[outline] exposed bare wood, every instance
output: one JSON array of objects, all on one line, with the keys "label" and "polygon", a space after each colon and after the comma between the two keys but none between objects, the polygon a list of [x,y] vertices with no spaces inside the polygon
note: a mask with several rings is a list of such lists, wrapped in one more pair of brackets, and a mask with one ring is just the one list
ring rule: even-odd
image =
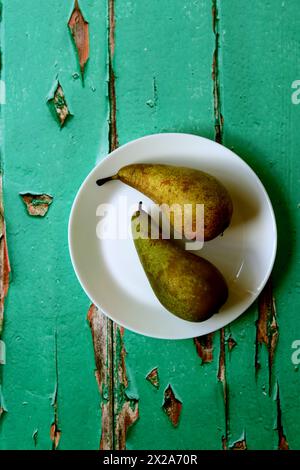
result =
[{"label": "exposed bare wood", "polygon": [[203,336],[194,338],[194,342],[196,347],[197,352],[202,361],[202,365],[203,364],[212,362],[213,358],[213,334],[208,334]]},{"label": "exposed bare wood", "polygon": [[159,380],[158,369],[157,367],[153,369],[147,374],[146,379],[147,380],[157,389],[159,389],[160,384]]},{"label": "exposed bare wood", "polygon": [[114,341],[113,346],[114,370],[114,423],[115,427],[114,438],[114,450],[126,450],[126,437],[128,429],[138,420],[139,414],[138,398],[131,398],[127,396],[128,381],[126,367],[126,352],[124,344],[124,329],[113,322],[113,337]]},{"label": "exposed bare wood", "polygon": [[167,415],[174,427],[178,425],[181,413],[182,407],[182,402],[178,399],[177,399],[171,386],[172,385],[168,385],[167,389],[165,391],[164,396],[164,400],[163,409]]},{"label": "exposed bare wood", "polygon": [[63,127],[68,119],[71,115],[65,96],[63,89],[60,83],[58,82],[57,81],[57,85],[52,96],[48,99],[48,103],[50,108],[52,112],[56,117],[61,127]]},{"label": "exposed bare wood", "polygon": [[247,450],[247,444],[245,438],[242,439],[237,441],[233,444],[230,446],[230,450]]},{"label": "exposed bare wood", "polygon": [[227,340],[227,343],[229,351],[232,351],[237,345],[237,343],[234,338],[230,335]]},{"label": "exposed bare wood", "polygon": [[61,432],[58,428],[57,424],[55,423],[53,423],[50,428],[50,438],[52,442],[52,449],[55,450],[58,448],[61,436]]},{"label": "exposed bare wood", "polygon": [[85,66],[89,58],[89,24],[85,19],[83,15],[79,5],[78,0],[75,0],[74,8],[69,21],[68,24],[77,50],[80,67],[82,75],[83,77],[84,73]]},{"label": "exposed bare wood", "polygon": [[277,382],[276,406],[277,404],[277,422],[278,442],[278,450],[289,450],[289,445],[286,436],[284,432],[282,420],[282,414],[280,398],[279,385]]},{"label": "exposed bare wood", "polygon": [[61,431],[59,427],[58,410],[58,393],[59,385],[58,380],[59,382],[58,367],[58,353],[57,334],[57,330],[55,333],[55,358],[54,356],[55,364],[55,388],[52,401],[52,405],[54,410],[54,415],[53,422],[50,428],[50,438],[52,442],[52,450],[56,450],[59,444],[61,436]]},{"label": "exposed bare wood", "polygon": [[225,346],[226,348],[225,334],[225,330],[223,327],[220,331],[220,346],[219,361],[218,376],[218,380],[222,383],[223,391],[224,409],[225,429],[225,433],[222,438],[222,442],[223,450],[227,448],[228,437],[229,431],[229,415],[228,392],[228,388],[226,378],[226,353]]},{"label": "exposed bare wood", "polygon": [[7,295],[9,287],[10,271],[11,271],[10,266],[8,252],[6,233],[6,228],[4,216],[3,200],[2,195],[2,175],[0,175],[0,338],[1,336],[3,327],[4,311],[4,305],[5,299]]},{"label": "exposed bare wood", "polygon": [[269,393],[271,393],[272,375],[272,371],[274,356],[279,334],[278,326],[276,316],[275,300],[273,295],[272,284],[271,280],[269,280],[266,285],[259,298],[258,307],[258,319],[256,325],[257,328],[256,333],[256,343],[255,366],[257,372],[260,368],[259,355],[260,347],[264,344],[268,350],[269,383]]},{"label": "exposed bare wood", "polygon": [[29,215],[33,216],[44,217],[48,211],[50,206],[51,205],[53,201],[53,197],[49,195],[45,194],[34,194],[26,193],[24,194],[20,194],[20,195],[23,200],[24,204],[25,204]]},{"label": "exposed bare wood", "polygon": [[96,369],[96,377],[102,400],[101,409],[102,407],[102,423],[101,427],[102,431],[101,435],[100,448],[103,450],[113,450],[113,436],[114,432],[113,415],[113,368],[111,350],[112,352],[112,322],[94,305],[91,306],[88,312],[88,319],[91,329],[93,341]]}]

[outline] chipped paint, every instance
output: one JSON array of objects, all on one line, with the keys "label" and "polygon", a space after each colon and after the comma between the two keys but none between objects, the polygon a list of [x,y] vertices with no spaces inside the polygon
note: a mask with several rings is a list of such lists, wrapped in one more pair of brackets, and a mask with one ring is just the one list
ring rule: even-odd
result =
[{"label": "chipped paint", "polygon": [[121,450],[126,449],[126,436],[128,428],[137,421],[139,415],[138,408],[138,399],[134,398],[129,398],[126,393],[128,382],[125,360],[126,353],[123,340],[123,329],[116,325],[101,312],[96,306],[92,305],[88,312],[88,319],[91,329],[93,341],[96,367],[96,376],[102,400],[101,408],[102,414],[102,431],[100,445],[100,450]]},{"label": "chipped paint", "polygon": [[[5,299],[8,293],[10,278],[10,273],[11,271],[8,253],[7,241],[6,232],[6,227],[4,215],[3,195],[2,186],[2,173],[0,176],[0,339],[3,331],[4,316],[5,304]],[[7,411],[2,390],[1,381],[0,383],[0,420],[5,412]],[[0,362],[3,366],[6,362],[6,350],[5,343],[1,340],[1,360]]]},{"label": "chipped paint", "polygon": [[277,422],[276,429],[278,433],[278,450],[289,450],[289,445],[286,436],[284,432],[282,420],[282,414],[280,398],[279,385],[277,382],[276,398],[277,418]]},{"label": "chipped paint", "polygon": [[57,335],[57,331],[55,331],[55,354],[54,358],[55,366],[55,384],[54,391],[52,399],[52,405],[54,412],[53,421],[50,427],[50,438],[52,442],[52,450],[57,450],[61,437],[61,431],[59,427],[58,410],[58,390],[59,386],[58,381],[59,381],[58,372],[58,350]]},{"label": "chipped paint", "polygon": [[102,434],[101,432],[100,449],[103,450],[113,450],[113,435],[114,431],[113,418],[113,372],[112,357],[111,353],[112,349],[112,321],[105,316],[95,305],[91,305],[88,312],[87,318],[91,329],[93,341],[96,370],[96,377],[102,401],[101,406],[102,423],[101,424]]},{"label": "chipped paint", "polygon": [[220,343],[219,364],[217,378],[222,384],[224,407],[225,433],[222,437],[222,445],[223,449],[227,448],[228,437],[229,433],[229,414],[228,393],[228,389],[226,377],[226,353],[225,349],[226,345],[225,336],[225,330],[223,327],[220,331]]},{"label": "chipped paint", "polygon": [[198,356],[201,358],[203,364],[212,362],[213,358],[213,335],[212,333],[203,336],[194,338],[194,341],[196,348]]},{"label": "chipped paint", "polygon": [[20,195],[25,205],[30,216],[40,217],[44,217],[48,212],[49,208],[53,201],[53,197],[47,194],[39,194],[21,193]]},{"label": "chipped paint", "polygon": [[237,441],[230,446],[230,450],[247,450],[247,447],[246,440],[244,439]]},{"label": "chipped paint", "polygon": [[151,385],[157,389],[159,389],[160,385],[159,377],[158,373],[158,369],[159,368],[155,367],[147,374],[146,379],[147,380],[151,383]]},{"label": "chipped paint", "polygon": [[3,327],[4,315],[4,307],[5,299],[7,295],[9,287],[10,274],[11,270],[10,265],[8,253],[7,241],[6,232],[6,227],[4,215],[4,211],[2,193],[2,175],[0,175],[0,338],[1,336]]},{"label": "chipped paint", "polygon": [[172,388],[170,384],[169,384],[164,393],[164,401],[163,406],[162,406],[164,411],[167,415],[174,427],[177,427],[178,425],[182,409],[182,402],[177,398],[176,397]]},{"label": "chipped paint", "polygon": [[68,26],[71,32],[77,52],[82,76],[83,78],[86,64],[89,58],[89,24],[85,19],[83,15],[79,5],[78,0],[75,0],[74,8],[68,23]]},{"label": "chipped paint", "polygon": [[67,121],[72,115],[68,106],[63,89],[59,81],[56,80],[53,90],[50,94],[47,101],[49,107],[51,111],[60,125],[61,129]]},{"label": "chipped paint", "polygon": [[259,356],[260,347],[264,344],[267,348],[268,352],[269,384],[269,393],[271,393],[272,377],[272,371],[274,356],[279,334],[276,316],[275,300],[273,294],[271,279],[269,280],[259,297],[258,306],[258,319],[256,323],[256,343],[255,366],[257,373],[260,367]]},{"label": "chipped paint", "polygon": [[233,335],[229,335],[229,336],[226,341],[226,342],[228,346],[228,348],[230,352],[237,346],[237,342],[235,340],[232,336]]},{"label": "chipped paint", "polygon": [[51,427],[50,428],[50,438],[52,442],[52,450],[57,450],[61,437],[61,432],[58,427],[56,423],[52,423]]},{"label": "chipped paint", "polygon": [[139,401],[137,397],[129,397],[127,393],[128,381],[126,367],[126,352],[124,344],[124,329],[115,323],[113,323],[113,336],[114,340],[113,345],[114,371],[114,422],[115,426],[114,433],[114,450],[126,450],[126,437],[128,429],[139,419]]}]

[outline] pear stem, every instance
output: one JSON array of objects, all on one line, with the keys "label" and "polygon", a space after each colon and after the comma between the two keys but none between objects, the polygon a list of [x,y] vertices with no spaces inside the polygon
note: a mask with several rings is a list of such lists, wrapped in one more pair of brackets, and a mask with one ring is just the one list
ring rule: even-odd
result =
[{"label": "pear stem", "polygon": [[138,207],[138,211],[141,211],[142,209],[142,201],[140,201]]},{"label": "pear stem", "polygon": [[96,183],[98,186],[101,186],[110,181],[118,179],[118,175],[113,175],[115,176],[112,176],[100,179],[97,180]]}]

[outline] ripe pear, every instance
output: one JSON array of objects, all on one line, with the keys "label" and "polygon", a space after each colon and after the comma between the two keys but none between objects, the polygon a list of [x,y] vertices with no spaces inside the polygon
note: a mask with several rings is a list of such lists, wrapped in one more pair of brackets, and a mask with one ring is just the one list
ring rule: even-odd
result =
[{"label": "ripe pear", "polygon": [[226,302],[228,295],[227,284],[219,270],[210,262],[178,246],[171,240],[162,238],[161,230],[157,239],[151,239],[151,217],[142,209],[140,204],[139,210],[132,216],[131,225],[134,242],[139,258],[152,288],[160,303],[173,314],[187,321],[198,322],[206,320],[219,311],[220,307]]},{"label": "ripe pear", "polygon": [[[192,240],[196,238],[208,241],[220,235],[230,225],[233,209],[231,197],[225,187],[214,177],[204,172],[195,169],[159,164],[131,164],[120,169],[118,173],[112,177],[101,179],[96,182],[100,186],[111,180],[119,180],[143,193],[159,205],[163,205],[162,210],[169,218],[171,227],[176,231],[175,222],[180,224],[180,232],[188,239]],[[204,204],[204,232],[200,233],[196,221],[196,204]],[[191,213],[191,223],[185,225],[185,218],[183,214],[187,217],[184,206],[190,203]]]}]

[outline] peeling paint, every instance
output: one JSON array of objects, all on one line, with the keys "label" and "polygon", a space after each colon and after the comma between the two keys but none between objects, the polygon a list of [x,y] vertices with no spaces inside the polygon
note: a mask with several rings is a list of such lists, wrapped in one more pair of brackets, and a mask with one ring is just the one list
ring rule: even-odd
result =
[{"label": "peeling paint", "polygon": [[88,319],[92,333],[94,348],[96,367],[96,376],[102,400],[102,432],[100,444],[100,450],[122,450],[126,449],[126,436],[128,428],[136,422],[139,416],[138,407],[138,400],[134,398],[129,398],[126,393],[128,383],[125,360],[126,353],[123,341],[123,329],[107,318],[96,306],[92,305],[88,312]]},{"label": "peeling paint", "polygon": [[230,447],[231,450],[247,450],[247,445],[245,440],[240,440],[242,441],[237,441],[231,446]]},{"label": "peeling paint", "polygon": [[96,370],[96,378],[102,400],[101,406],[102,424],[101,428],[102,430],[100,445],[101,450],[113,450],[113,435],[114,431],[113,416],[113,369],[111,352],[112,348],[112,321],[105,316],[95,305],[91,305],[89,309],[87,317],[90,325],[93,341]]},{"label": "peeling paint", "polygon": [[229,336],[226,341],[228,346],[229,351],[231,352],[237,345],[237,343],[234,338],[230,335]]},{"label": "peeling paint", "polygon": [[53,91],[49,96],[47,102],[49,106],[51,111],[54,115],[61,127],[62,128],[70,117],[71,117],[71,113],[65,97],[63,89],[59,81],[56,81],[54,86]]},{"label": "peeling paint", "polygon": [[163,409],[167,415],[174,427],[178,425],[182,409],[182,402],[176,398],[176,397],[172,388],[170,384],[169,384],[166,390],[165,389],[164,398]]},{"label": "peeling paint", "polygon": [[53,201],[53,197],[47,194],[39,194],[21,193],[20,195],[27,209],[29,215],[34,216],[40,217],[44,217],[48,212],[49,208]]},{"label": "peeling paint", "polygon": [[84,70],[87,62],[89,58],[89,24],[85,19],[83,15],[79,5],[78,0],[75,0],[74,8],[68,23],[69,28],[71,32],[77,51],[82,77],[84,76]]},{"label": "peeling paint", "polygon": [[232,443],[229,447],[230,450],[247,450],[246,436],[244,431],[243,433],[239,440],[236,441]]},{"label": "peeling paint", "polygon": [[194,341],[196,348],[198,356],[201,358],[203,364],[212,362],[213,358],[213,335],[212,333],[203,336],[194,338]]},{"label": "peeling paint", "polygon": [[279,384],[277,383],[276,399],[277,415],[277,422],[276,429],[278,433],[278,450],[289,450],[289,445],[286,436],[284,432],[282,420],[282,415],[280,397],[279,388]]},{"label": "peeling paint", "polygon": [[153,369],[147,374],[146,379],[147,380],[157,389],[159,389],[160,385],[158,372],[158,368],[157,367]]},{"label": "peeling paint", "polygon": [[55,331],[55,355],[54,359],[55,363],[55,384],[54,391],[52,399],[52,405],[54,410],[54,414],[53,421],[50,428],[50,438],[52,442],[52,450],[56,450],[59,444],[61,436],[61,431],[59,427],[58,410],[58,388],[59,384],[58,383],[59,379],[58,372],[58,350],[57,335],[57,331]]},{"label": "peeling paint", "polygon": [[113,336],[114,340],[113,345],[114,371],[114,421],[115,425],[114,436],[114,450],[126,450],[126,437],[128,429],[138,420],[139,414],[139,407],[138,398],[129,398],[126,392],[128,385],[128,381],[126,367],[126,352],[124,344],[124,329],[113,322]]},{"label": "peeling paint", "polygon": [[228,437],[229,433],[229,413],[228,394],[228,390],[226,376],[226,353],[225,348],[226,344],[225,339],[225,330],[223,327],[220,331],[220,348],[219,359],[218,376],[217,374],[218,379],[222,384],[223,393],[224,409],[225,431],[224,435],[222,437],[222,444],[223,450],[227,448]]},{"label": "peeling paint", "polygon": [[258,308],[258,319],[256,323],[256,342],[255,365],[257,373],[260,367],[259,356],[260,347],[264,343],[268,350],[269,385],[269,393],[271,393],[272,377],[272,371],[274,356],[279,334],[276,316],[275,300],[273,296],[272,285],[271,280],[269,280],[259,297]]},{"label": "peeling paint", "polygon": [[6,233],[6,228],[4,216],[4,211],[2,195],[2,175],[0,175],[0,338],[2,333],[4,316],[4,307],[5,299],[7,295],[9,287],[10,273],[11,271],[8,253]]},{"label": "peeling paint", "polygon": [[56,423],[52,423],[51,427],[50,428],[50,438],[52,442],[52,450],[56,450],[58,448],[61,437],[61,432],[58,427]]},{"label": "peeling paint", "polygon": [[226,378],[225,375],[225,331],[223,327],[220,331],[220,348],[219,361],[218,376],[218,380],[223,383],[224,383]]}]

